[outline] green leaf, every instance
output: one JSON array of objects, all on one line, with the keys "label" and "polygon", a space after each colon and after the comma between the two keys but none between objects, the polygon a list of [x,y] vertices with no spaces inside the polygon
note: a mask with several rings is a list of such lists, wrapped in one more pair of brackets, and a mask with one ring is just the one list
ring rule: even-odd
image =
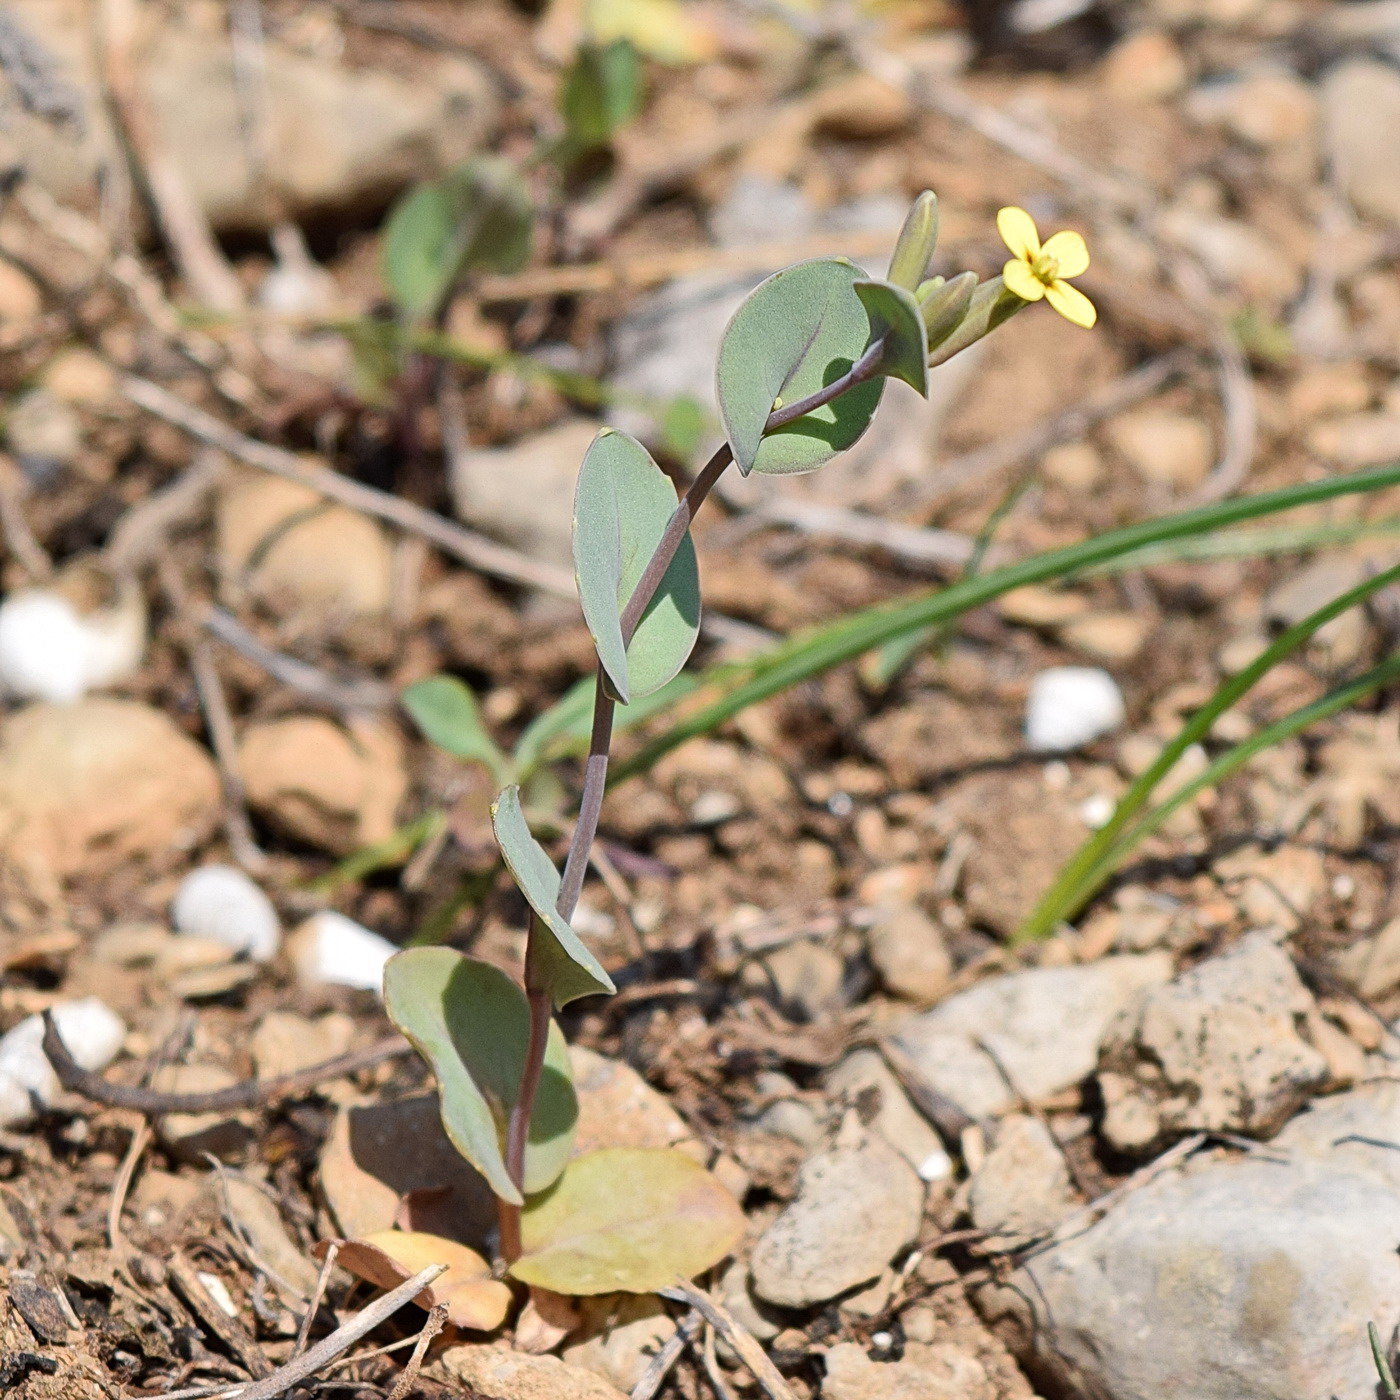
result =
[{"label": "green leaf", "polygon": [[886,338],[880,369],[882,373],[901,380],[926,397],[928,385],[927,345],[924,322],[919,305],[911,291],[892,283],[875,280],[858,280],[853,287],[868,313],[870,341],[882,336]]},{"label": "green leaf", "polygon": [[439,673],[412,685],[402,691],[401,702],[422,733],[431,743],[458,757],[483,763],[501,783],[510,776],[510,762],[486,730],[475,695],[467,685],[458,678]]},{"label": "green leaf", "polygon": [[440,308],[464,271],[516,271],[529,255],[534,204],[515,166],[498,157],[476,156],[441,179],[412,189],[391,211],[384,233],[385,278],[400,310],[411,316],[430,317]]},{"label": "green leaf", "polygon": [[856,442],[871,422],[884,385],[878,377],[765,437],[764,426],[779,400],[790,404],[820,390],[848,371],[868,345],[870,324],[866,310],[853,288],[864,272],[843,258],[806,261],[779,272],[761,283],[738,309],[724,333],[717,361],[717,394],[724,427],[741,472],[784,474],[811,471]]},{"label": "green leaf", "polygon": [[527,1201],[522,1220],[523,1253],[509,1271],[524,1283],[575,1296],[622,1291],[644,1294],[697,1275],[722,1260],[742,1238],[746,1221],[736,1201],[716,1178],[685,1154],[671,1149],[614,1148],[591,1152],[571,1162],[553,1190]]},{"label": "green leaf", "polygon": [[890,261],[887,281],[912,292],[923,280],[936,247],[939,230],[939,214],[937,196],[931,191],[925,190],[917,197],[905,221]]},{"label": "green leaf", "polygon": [[[509,1114],[516,1099],[529,1041],[530,1016],[525,993],[505,973],[490,965],[443,947],[420,947],[399,952],[385,965],[384,998],[387,1015],[430,1064],[438,1080],[443,1127],[455,1147],[486,1179],[498,1197],[519,1204],[522,1198],[504,1166],[504,1140]],[[527,1194],[542,1191],[557,1179],[570,1155],[578,1111],[567,1047],[557,1025],[551,1024],[544,1070],[532,1116],[523,1177]]]},{"label": "green leaf", "polygon": [[637,50],[627,38],[620,38],[606,45],[587,42],[580,47],[561,87],[560,108],[565,123],[567,144],[575,153],[584,154],[608,146],[616,132],[636,115],[641,106],[643,91],[641,64]]},{"label": "green leaf", "polygon": [[531,833],[522,810],[518,786],[506,787],[492,806],[493,827],[504,858],[524,896],[541,923],[540,937],[530,940],[535,964],[527,968],[528,984],[548,987],[556,1009],[581,996],[615,992],[615,987],[610,977],[555,908],[562,880],[552,860]]},{"label": "green leaf", "polygon": [[694,546],[687,533],[628,646],[624,648],[620,617],[678,505],[675,488],[640,443],[626,434],[604,428],[589,447],[579,472],[574,509],[574,558],[581,604],[612,694],[624,704],[660,689],[678,673],[695,646],[700,624],[700,587]]}]

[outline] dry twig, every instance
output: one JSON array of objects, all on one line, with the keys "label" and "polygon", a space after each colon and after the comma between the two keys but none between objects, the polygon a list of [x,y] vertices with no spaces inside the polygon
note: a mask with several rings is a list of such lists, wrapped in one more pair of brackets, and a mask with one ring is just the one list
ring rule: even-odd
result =
[{"label": "dry twig", "polygon": [[651,1400],[665,1380],[687,1344],[699,1331],[702,1321],[701,1313],[693,1306],[679,1321],[675,1332],[671,1334],[652,1358],[629,1394],[629,1400]]},{"label": "dry twig", "polygon": [[673,1287],[659,1290],[662,1296],[687,1304],[697,1310],[720,1334],[739,1356],[771,1400],[795,1400],[794,1393],[757,1340],[708,1294],[686,1280],[679,1280]]}]

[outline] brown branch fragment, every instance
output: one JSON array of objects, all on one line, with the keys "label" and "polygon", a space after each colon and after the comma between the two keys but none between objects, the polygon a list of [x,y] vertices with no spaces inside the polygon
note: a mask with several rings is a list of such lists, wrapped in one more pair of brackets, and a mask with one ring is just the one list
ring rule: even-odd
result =
[{"label": "brown branch fragment", "polygon": [[712,1325],[736,1353],[752,1373],[771,1400],[795,1400],[794,1393],[756,1339],[707,1293],[685,1280],[680,1280],[672,1287],[658,1290],[661,1296],[690,1305]]}]

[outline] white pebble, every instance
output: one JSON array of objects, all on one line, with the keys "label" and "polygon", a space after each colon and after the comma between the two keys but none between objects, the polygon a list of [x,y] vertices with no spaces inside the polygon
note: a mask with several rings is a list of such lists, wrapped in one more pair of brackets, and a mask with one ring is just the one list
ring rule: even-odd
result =
[{"label": "white pebble", "polygon": [[273,905],[261,888],[242,871],[230,866],[211,864],[194,869],[182,879],[172,904],[172,918],[178,933],[211,939],[256,961],[267,961],[275,955],[280,945],[280,923]]},{"label": "white pebble", "polygon": [[195,1273],[197,1278],[216,1305],[230,1318],[237,1318],[239,1314],[238,1309],[224,1281],[219,1276],[203,1271]]},{"label": "white pebble", "polygon": [[945,1179],[951,1175],[953,1168],[952,1160],[945,1151],[939,1149],[932,1152],[919,1164],[917,1171],[920,1178],[926,1182],[933,1182]]},{"label": "white pebble", "polygon": [[1112,797],[1102,793],[1095,793],[1084,799],[1079,805],[1078,812],[1085,825],[1093,830],[1099,830],[1108,824],[1113,815],[1117,805]]},{"label": "white pebble", "polygon": [[1124,700],[1116,682],[1107,672],[1098,667],[1051,667],[1037,674],[1032,682],[1027,704],[1025,732],[1030,747],[1035,750],[1055,752],[1076,749],[1109,732],[1121,724],[1125,716]]},{"label": "white pebble", "polygon": [[326,910],[311,916],[292,935],[292,953],[301,975],[310,982],[325,983],[378,992],[382,991],[384,965],[399,950],[396,945],[338,912]]},{"label": "white pebble", "polygon": [[[49,1105],[62,1090],[58,1078],[42,1049],[44,1026],[42,1017],[36,1014],[21,1021],[0,1039],[0,1126],[10,1126],[30,1119],[36,1105]],[[119,1051],[127,1032],[124,1023],[98,998],[90,997],[53,1006],[52,1013],[60,1036],[73,1059],[83,1068],[95,1072],[105,1068]]]},{"label": "white pebble", "polygon": [[0,683],[14,696],[60,703],[73,703],[91,689],[106,687],[132,674],[139,666],[145,643],[146,618],[139,594],[132,588],[112,606],[83,616],[64,595],[47,589],[31,589],[11,594],[0,606]]}]

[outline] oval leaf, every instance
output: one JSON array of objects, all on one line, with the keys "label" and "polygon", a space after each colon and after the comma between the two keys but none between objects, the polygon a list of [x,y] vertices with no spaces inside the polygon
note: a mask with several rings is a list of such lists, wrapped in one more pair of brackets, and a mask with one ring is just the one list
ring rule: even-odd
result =
[{"label": "oval leaf", "polygon": [[620,617],[657,547],[678,503],[674,486],[638,441],[623,433],[606,428],[594,439],[581,465],[576,491],[573,530],[575,567],[581,604],[611,691],[624,704],[657,691],[677,674],[693,650],[699,631],[701,605],[698,569],[693,543],[687,533],[625,651]]},{"label": "oval leaf", "polygon": [[543,927],[540,936],[530,941],[533,964],[526,969],[529,984],[548,988],[556,1009],[581,996],[615,992],[613,981],[557,910],[556,904],[562,880],[551,858],[531,833],[520,803],[519,788],[514,786],[504,789],[492,807],[493,828],[509,869]]},{"label": "oval leaf", "polygon": [[915,200],[902,228],[889,264],[888,282],[913,290],[923,281],[937,244],[939,229],[939,213],[937,197],[931,190],[924,190]]},{"label": "oval leaf", "polygon": [[873,417],[884,383],[878,377],[845,393],[831,403],[765,436],[764,428],[777,400],[790,403],[816,392],[843,375],[860,356],[869,342],[869,318],[852,285],[865,275],[846,259],[821,259],[801,263],[777,273],[759,285],[733,316],[721,341],[717,369],[717,392],[723,424],[740,470],[780,474],[812,471],[859,439]]},{"label": "oval leaf", "polygon": [[431,743],[458,757],[483,763],[499,781],[504,781],[509,771],[509,762],[487,731],[474,694],[466,684],[456,677],[440,674],[429,677],[406,688],[401,695],[403,705],[420,730]]},{"label": "oval leaf", "polygon": [[901,380],[925,396],[928,388],[927,343],[924,322],[919,303],[911,291],[892,283],[875,280],[860,280],[853,285],[868,314],[871,342],[883,335],[886,339],[880,367],[882,373]]},{"label": "oval leaf", "polygon": [[[385,968],[384,998],[387,1015],[430,1064],[438,1081],[442,1124],[454,1147],[484,1176],[497,1196],[518,1204],[522,1198],[505,1167],[503,1144],[510,1110],[515,1103],[529,1040],[529,1008],[524,992],[503,971],[441,946],[407,949],[391,958]],[[567,1047],[557,1025],[551,1024],[544,1071],[532,1116],[524,1173],[526,1193],[543,1190],[560,1175],[571,1151],[578,1111]]]},{"label": "oval leaf", "polygon": [[552,1191],[527,1201],[522,1220],[523,1254],[509,1272],[526,1283],[574,1296],[620,1291],[643,1293],[672,1285],[677,1277],[694,1277],[723,1259],[742,1238],[746,1222],[737,1202],[715,1177],[683,1153],[670,1149],[613,1148],[593,1152],[572,1161]]},{"label": "oval leaf", "polygon": [[[513,1298],[509,1286],[492,1279],[490,1266],[478,1253],[455,1241],[422,1232],[386,1230],[358,1239],[338,1241],[337,1262],[358,1277],[378,1287],[390,1290],[433,1264],[447,1264],[447,1269],[414,1299],[426,1309],[441,1303],[446,1306],[448,1320],[459,1327],[485,1331],[496,1330],[504,1321]],[[315,1254],[324,1259],[329,1242],[317,1244]]]}]

